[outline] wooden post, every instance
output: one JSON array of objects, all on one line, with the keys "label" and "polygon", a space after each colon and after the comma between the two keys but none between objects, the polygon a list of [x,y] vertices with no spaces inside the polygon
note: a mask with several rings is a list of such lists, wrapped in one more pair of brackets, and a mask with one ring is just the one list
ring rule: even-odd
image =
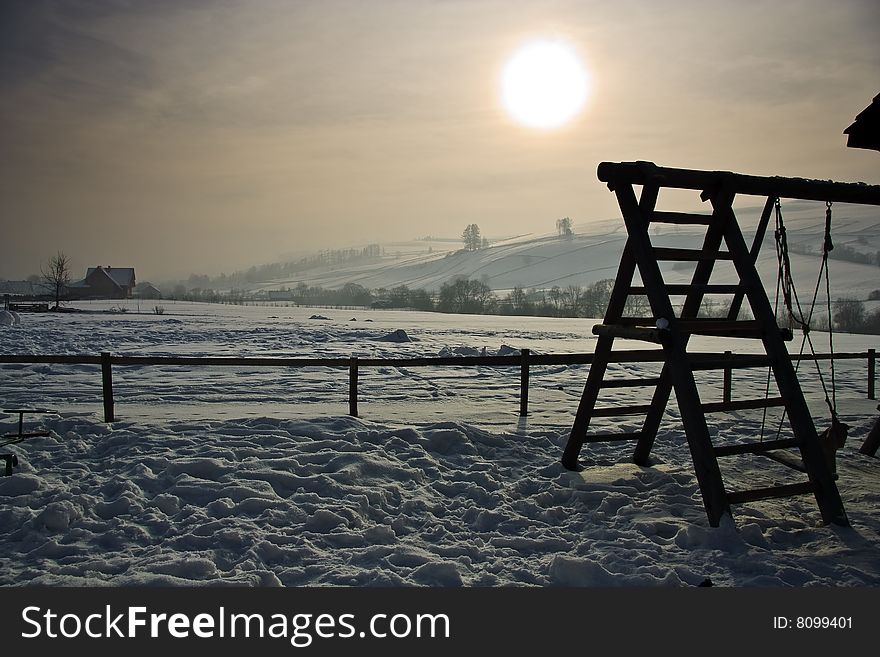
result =
[{"label": "wooden post", "polygon": [[867,395],[867,399],[876,400],[875,386],[876,372],[876,350],[872,348],[868,350],[868,374]]},{"label": "wooden post", "polygon": [[358,372],[358,360],[356,356],[352,356],[350,359],[349,376],[349,414],[354,417],[358,417],[357,396]]},{"label": "wooden post", "polygon": [[113,393],[112,372],[111,353],[102,351],[101,356],[102,382],[104,413],[105,422],[110,423],[114,421],[114,404]]},{"label": "wooden post", "polygon": [[529,358],[530,350],[526,348],[521,350],[521,370],[520,410],[519,415],[523,417],[528,415],[529,373]]},{"label": "wooden post", "polygon": [[731,401],[732,393],[732,368],[728,361],[732,355],[732,351],[725,351],[725,358],[728,362],[725,365],[723,372],[723,401],[726,403]]}]

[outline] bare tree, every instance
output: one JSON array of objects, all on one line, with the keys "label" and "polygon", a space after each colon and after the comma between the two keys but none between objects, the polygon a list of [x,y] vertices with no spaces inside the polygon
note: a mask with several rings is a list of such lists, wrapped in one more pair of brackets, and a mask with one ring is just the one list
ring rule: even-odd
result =
[{"label": "bare tree", "polygon": [[576,317],[580,316],[581,311],[583,307],[585,299],[584,291],[582,287],[577,285],[570,285],[561,291],[560,296],[562,306],[566,309],[567,316]]},{"label": "bare tree", "polygon": [[55,300],[55,309],[58,309],[62,298],[66,294],[66,289],[70,282],[70,260],[62,251],[58,251],[56,255],[50,258],[45,268],[41,268],[42,281],[47,287],[53,291]]},{"label": "bare tree", "polygon": [[838,329],[848,332],[858,332],[861,328],[865,320],[865,314],[864,305],[861,301],[851,298],[838,298],[834,303],[834,309],[833,318],[834,324]]}]

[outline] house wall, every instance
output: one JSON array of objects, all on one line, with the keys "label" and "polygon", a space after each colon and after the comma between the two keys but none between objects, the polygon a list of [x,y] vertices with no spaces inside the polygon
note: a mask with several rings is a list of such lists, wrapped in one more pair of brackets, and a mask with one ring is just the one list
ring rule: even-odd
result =
[{"label": "house wall", "polygon": [[85,280],[90,288],[77,290],[76,293],[80,298],[106,298],[119,299],[126,298],[125,291],[118,286],[103,273],[96,272]]}]

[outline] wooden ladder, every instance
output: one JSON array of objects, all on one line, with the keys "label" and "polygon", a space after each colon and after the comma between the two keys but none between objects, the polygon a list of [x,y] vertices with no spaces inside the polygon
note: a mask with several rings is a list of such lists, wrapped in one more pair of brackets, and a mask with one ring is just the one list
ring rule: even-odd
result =
[{"label": "wooden ladder", "polygon": [[[582,446],[593,442],[626,441],[635,443],[634,462],[646,465],[672,390],[675,394],[709,524],[717,526],[733,504],[805,494],[814,495],[824,522],[848,526],[844,508],[784,341],[791,339],[790,331],[781,330],[755,266],[777,195],[771,192],[767,197],[751,247],[747,246],[732,206],[741,176],[724,172],[691,172],[687,170],[662,170],[650,163],[601,164],[598,175],[616,194],[628,235],[603,323],[592,328],[598,337],[594,357],[561,463],[568,469],[576,469]],[[736,491],[726,491],[717,458],[735,454],[759,454],[798,447],[808,479],[799,483]],[[713,446],[705,415],[711,413],[770,407],[785,407],[794,437],[746,444]],[[700,370],[770,365],[780,396],[758,399],[702,403],[693,372]],[[611,350],[616,338],[651,342],[660,345],[663,355],[660,377],[622,379],[606,378],[607,367],[621,352]],[[723,357],[688,353],[690,335],[708,335],[762,340],[765,354]],[[648,229],[653,222],[706,227],[701,249],[654,247]],[[703,201],[711,201],[712,214],[660,212],[655,209],[661,187],[675,187],[699,190]],[[613,407],[596,407],[601,389],[623,387],[654,387],[650,404]],[[592,417],[644,416],[641,431],[628,433],[588,433]],[[659,261],[695,261],[690,285],[668,285],[664,282]],[[727,318],[700,318],[698,314],[706,294],[733,295]],[[709,281],[716,261],[731,260],[740,281],[734,285],[711,285]],[[624,317],[625,306],[631,295],[645,295],[651,307],[651,317]],[[679,182],[668,171],[710,175]],[[738,320],[744,300],[748,300],[754,320]],[[677,315],[670,296],[685,296]],[[641,184],[641,194],[637,199],[634,184]],[[632,285],[637,270],[642,284]]]}]

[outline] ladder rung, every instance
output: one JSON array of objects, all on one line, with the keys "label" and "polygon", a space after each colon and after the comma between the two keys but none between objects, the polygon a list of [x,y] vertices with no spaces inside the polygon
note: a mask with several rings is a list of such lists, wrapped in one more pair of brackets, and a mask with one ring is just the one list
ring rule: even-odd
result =
[{"label": "ladder rung", "polygon": [[656,319],[648,317],[622,317],[615,320],[615,324],[623,326],[647,326],[652,327],[656,326]]},{"label": "ladder rung", "polygon": [[660,384],[661,380],[658,376],[657,378],[630,378],[608,379],[603,380],[601,384],[601,388],[615,388],[638,387],[656,386]]},{"label": "ladder rung", "polygon": [[593,417],[609,417],[629,415],[646,415],[653,407],[649,404],[647,405],[636,405],[616,407],[606,407],[594,408],[590,415]]},{"label": "ladder rung", "polygon": [[622,441],[632,441],[639,440],[641,436],[641,433],[636,433],[605,433],[588,435],[581,439],[581,443],[611,442]]},{"label": "ladder rung", "polygon": [[715,355],[713,354],[705,356],[698,354],[691,355],[691,369],[695,371],[714,370],[729,368],[732,369],[739,369],[769,366],[773,364],[773,358],[767,355],[760,355],[738,354],[727,356]]},{"label": "ladder rung", "polygon": [[658,223],[693,225],[711,225],[713,221],[713,216],[705,214],[676,212],[667,212],[655,211],[652,215],[651,221]]},{"label": "ladder rung", "polygon": [[795,447],[799,444],[797,440],[793,438],[787,438],[785,439],[771,440],[759,442],[731,445],[715,446],[714,451],[716,456],[724,456],[740,454],[759,454],[773,450]]},{"label": "ladder rung", "polygon": [[736,504],[761,500],[765,499],[786,497],[811,493],[815,491],[814,485],[810,482],[804,482],[802,483],[790,484],[750,490],[731,492],[727,494],[728,503],[732,504]]},{"label": "ladder rung", "polygon": [[677,325],[682,331],[689,332],[707,332],[711,331],[720,332],[748,331],[753,332],[762,330],[762,323],[757,320],[733,320],[713,318],[696,318],[692,319],[681,319],[677,320]]},{"label": "ladder rung", "polygon": [[667,357],[662,349],[633,349],[631,350],[623,349],[610,352],[607,362],[620,364],[629,363],[664,362]]},{"label": "ladder rung", "polygon": [[783,406],[785,405],[785,400],[781,397],[774,397],[765,399],[754,399],[726,402],[703,403],[702,408],[704,413],[733,411]]},{"label": "ladder rung", "polygon": [[[725,285],[719,284],[668,284],[664,286],[668,295],[687,295],[692,293],[711,294],[735,294],[741,290],[740,285],[730,284]],[[634,286],[629,289],[628,293],[632,295],[647,295],[646,287],[641,286]]]},{"label": "ladder rung", "polygon": [[727,260],[732,260],[732,256],[729,252],[721,251],[709,251],[697,249],[690,249],[670,247],[654,247],[653,251],[656,260],[678,261]]},{"label": "ladder rung", "polygon": [[592,331],[594,335],[646,341],[656,343],[661,343],[666,340],[669,335],[669,331],[644,327],[633,327],[614,325],[597,324],[593,326]]},{"label": "ladder rung", "polygon": [[763,453],[762,456],[769,458],[785,466],[803,473],[807,473],[808,472],[806,467],[801,459],[790,455],[787,457],[781,454],[769,453]]},{"label": "ladder rung", "polygon": [[[693,334],[720,337],[745,338],[759,339],[764,337],[765,331],[762,323],[756,320],[732,320],[709,318],[678,320],[677,326],[681,332]],[[792,332],[786,328],[779,328],[780,336],[786,341],[791,341],[793,337]]]}]

